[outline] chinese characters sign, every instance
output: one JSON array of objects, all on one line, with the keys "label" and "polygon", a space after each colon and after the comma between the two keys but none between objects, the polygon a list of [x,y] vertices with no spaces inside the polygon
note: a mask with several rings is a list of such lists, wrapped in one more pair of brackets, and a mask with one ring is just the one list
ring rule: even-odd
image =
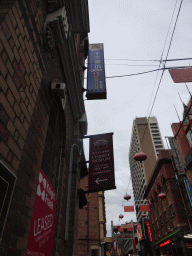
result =
[{"label": "chinese characters sign", "polygon": [[54,236],[55,226],[56,204],[56,193],[52,185],[48,179],[45,175],[42,170],[40,170],[39,177],[39,182],[37,187],[37,191],[34,204],[33,213],[28,241],[27,249],[26,252],[26,256],[36,255],[39,256],[52,256],[52,252]]},{"label": "chinese characters sign", "polygon": [[141,230],[141,226],[138,222],[137,227],[137,231],[138,239],[141,240],[142,238]]},{"label": "chinese characters sign", "polygon": [[124,212],[134,212],[134,206],[124,206]]},{"label": "chinese characters sign", "polygon": [[145,212],[146,211],[150,211],[150,205],[139,205],[140,211],[140,212],[144,211]]},{"label": "chinese characters sign", "polygon": [[115,189],[114,165],[113,152],[113,144],[112,137],[113,133],[107,133],[109,134],[104,134],[94,135],[90,137],[90,142],[89,163],[89,190],[100,191],[104,190]]},{"label": "chinese characters sign", "polygon": [[125,233],[123,234],[114,234],[114,240],[122,240],[133,239],[133,236]]},{"label": "chinese characters sign", "polygon": [[87,82],[87,95],[86,95],[88,100],[101,99],[106,99],[106,87],[105,76],[104,63],[104,59],[103,44],[90,44],[89,46],[88,63]]},{"label": "chinese characters sign", "polygon": [[151,230],[150,226],[149,221],[146,221],[146,223],[148,234],[149,242],[152,242],[152,237]]}]

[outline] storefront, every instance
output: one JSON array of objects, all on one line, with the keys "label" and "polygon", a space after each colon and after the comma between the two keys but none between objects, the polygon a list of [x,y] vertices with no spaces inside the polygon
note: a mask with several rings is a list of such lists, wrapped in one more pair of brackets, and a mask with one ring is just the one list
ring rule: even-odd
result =
[{"label": "storefront", "polygon": [[162,239],[154,244],[153,245],[153,251],[155,256],[191,256],[192,254],[192,238],[185,238],[183,234],[184,233],[181,233],[179,229],[168,236],[166,238]]}]

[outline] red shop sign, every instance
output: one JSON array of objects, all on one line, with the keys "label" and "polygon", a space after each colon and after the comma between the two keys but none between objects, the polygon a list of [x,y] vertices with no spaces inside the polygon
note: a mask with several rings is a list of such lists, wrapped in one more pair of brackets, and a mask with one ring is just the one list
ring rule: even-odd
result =
[{"label": "red shop sign", "polygon": [[163,247],[171,243],[171,240],[168,240],[160,244],[160,247]]},{"label": "red shop sign", "polygon": [[52,256],[53,243],[54,237],[55,227],[56,205],[56,193],[51,183],[43,172],[44,171],[40,170],[39,178],[33,211],[30,230],[26,252],[26,256],[33,256],[31,255],[40,256]]}]

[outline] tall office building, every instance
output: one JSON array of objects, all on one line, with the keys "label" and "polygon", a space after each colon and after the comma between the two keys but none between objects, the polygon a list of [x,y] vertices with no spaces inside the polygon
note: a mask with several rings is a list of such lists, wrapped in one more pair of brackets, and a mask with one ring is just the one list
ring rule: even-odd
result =
[{"label": "tall office building", "polygon": [[[157,120],[155,117],[146,118],[145,116],[141,118],[136,118],[133,122],[131,140],[129,152],[129,161],[131,173],[133,190],[136,207],[137,220],[141,219],[141,213],[138,208],[137,204],[141,204],[141,200],[144,200],[143,196],[144,196],[145,187],[148,183],[150,178],[157,159],[159,154],[159,151],[164,148],[163,142],[161,136]],[[147,158],[144,162],[134,161],[134,155],[139,152],[143,152],[147,154]]]}]

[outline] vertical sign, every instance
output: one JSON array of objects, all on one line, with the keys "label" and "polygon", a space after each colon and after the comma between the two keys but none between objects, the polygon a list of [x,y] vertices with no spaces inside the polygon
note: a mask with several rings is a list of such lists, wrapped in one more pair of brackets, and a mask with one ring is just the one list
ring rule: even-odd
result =
[{"label": "vertical sign", "polygon": [[90,142],[89,163],[89,190],[96,191],[100,191],[104,190],[115,189],[114,165],[113,152],[113,142],[112,137],[113,133],[106,133],[108,134],[104,134],[94,135],[90,137]]},{"label": "vertical sign", "polygon": [[152,237],[151,230],[150,226],[149,221],[146,221],[146,223],[148,234],[149,242],[152,242]]},{"label": "vertical sign", "polygon": [[52,256],[53,242],[54,238],[55,226],[56,204],[56,193],[52,185],[48,179],[45,175],[40,169],[39,178],[33,211],[30,230],[26,252],[26,256],[36,255],[39,256]]},{"label": "vertical sign", "polygon": [[185,170],[180,157],[179,151],[177,146],[176,141],[174,137],[168,137],[170,145],[172,152],[173,157],[176,169],[177,169],[177,173],[178,175],[182,175],[185,174]]},{"label": "vertical sign", "polygon": [[138,222],[137,227],[137,234],[140,241],[142,238],[141,230],[141,226]]},{"label": "vertical sign", "polygon": [[187,192],[191,206],[192,206],[192,190],[189,180],[186,178],[184,178],[184,181]]},{"label": "vertical sign", "polygon": [[106,85],[105,78],[104,61],[104,57],[103,44],[91,44],[89,45],[88,62],[87,81],[87,95],[86,95],[88,100],[101,99],[106,99]]}]

